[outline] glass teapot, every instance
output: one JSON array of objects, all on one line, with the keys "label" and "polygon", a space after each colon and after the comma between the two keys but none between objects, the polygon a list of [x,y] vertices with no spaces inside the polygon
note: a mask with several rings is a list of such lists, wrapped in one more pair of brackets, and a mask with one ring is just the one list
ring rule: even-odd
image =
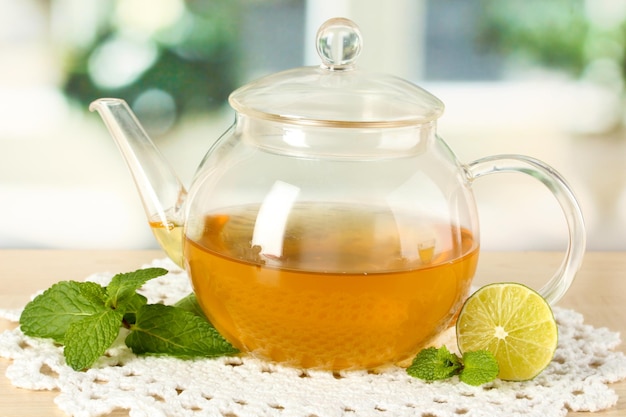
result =
[{"label": "glass teapot", "polygon": [[571,283],[581,263],[586,244],[581,210],[565,180],[548,165],[526,156],[510,155],[488,157],[463,165],[436,133],[436,122],[444,107],[440,100],[410,82],[395,77],[362,71],[354,65],[362,46],[359,28],[346,18],[329,19],[318,31],[316,42],[322,65],[288,70],[262,78],[233,92],[228,100],[236,112],[235,123],[214,144],[204,158],[187,192],[122,99],[98,99],[90,108],[99,112],[127,161],[141,195],[154,235],[168,255],[189,273],[193,289],[204,312],[221,334],[238,348],[259,357],[299,367],[331,369],[366,369],[404,361],[452,324],[469,291],[479,257],[478,215],[470,184],[480,176],[500,172],[520,172],[538,179],[550,189],[563,209],[569,229],[569,243],[562,266],[539,292],[552,304],[561,298]]}]

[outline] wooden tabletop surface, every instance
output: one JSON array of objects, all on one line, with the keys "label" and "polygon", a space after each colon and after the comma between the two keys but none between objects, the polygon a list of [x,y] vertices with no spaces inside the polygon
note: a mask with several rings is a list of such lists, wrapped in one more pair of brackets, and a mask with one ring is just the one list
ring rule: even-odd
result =
[{"label": "wooden tabletop surface", "polygon": [[[156,258],[165,257],[161,251],[77,251],[55,250],[0,250],[0,309],[19,309],[29,301],[30,295],[62,280],[82,280],[93,272],[126,272],[134,270]],[[586,254],[582,268],[571,288],[558,305],[578,311],[585,317],[585,322],[596,327],[606,327],[613,331],[619,331],[623,337],[626,332],[626,252],[591,252]],[[478,285],[500,281],[520,281],[537,288],[552,275],[560,263],[562,254],[550,252],[490,252],[481,254],[476,281]],[[0,416],[22,417],[65,416],[52,402],[57,393],[53,392],[21,390],[13,387],[4,375],[9,360],[0,358]],[[570,413],[567,417],[580,416],[595,417],[626,416],[626,380],[612,385],[620,397],[616,407],[599,413]],[[0,331],[16,327],[11,323],[0,318]],[[120,410],[111,415],[117,417],[128,416],[126,410]],[[618,349],[626,352],[626,347],[623,343]]]}]

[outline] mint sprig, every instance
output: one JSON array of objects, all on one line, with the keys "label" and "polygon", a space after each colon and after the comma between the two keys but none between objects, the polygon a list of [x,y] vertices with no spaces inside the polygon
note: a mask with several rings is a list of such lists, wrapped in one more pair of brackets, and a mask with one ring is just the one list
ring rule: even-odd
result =
[{"label": "mint sprig", "polygon": [[458,374],[460,380],[467,384],[477,386],[495,380],[499,372],[498,362],[492,353],[484,350],[472,352],[465,352],[462,358],[448,350],[446,346],[438,348],[431,347],[423,350],[418,353],[411,364],[406,371],[411,376],[428,381],[443,380]]},{"label": "mint sprig", "polygon": [[136,291],[149,280],[166,274],[167,270],[160,268],[147,268],[132,272],[115,275],[107,287],[91,282],[63,281],[53,285],[26,305],[20,317],[21,330],[26,335],[33,337],[50,338],[64,346],[64,354],[67,364],[76,370],[83,370],[92,366],[116,340],[122,328],[129,330],[124,342],[137,354],[169,355],[182,358],[203,357],[213,357],[237,353],[236,349],[221,336],[202,314],[193,294],[173,306],[147,303],[147,299]]}]

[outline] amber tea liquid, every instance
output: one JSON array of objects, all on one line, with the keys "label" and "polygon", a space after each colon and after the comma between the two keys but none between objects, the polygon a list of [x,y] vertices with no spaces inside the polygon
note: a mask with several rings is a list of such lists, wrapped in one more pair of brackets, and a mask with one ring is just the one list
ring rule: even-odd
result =
[{"label": "amber tea liquid", "polygon": [[404,360],[414,355],[427,341],[452,324],[452,320],[466,296],[477,265],[478,246],[468,230],[435,224],[421,225],[417,218],[380,209],[367,210],[360,206],[303,205],[292,208],[287,219],[259,213],[259,206],[236,207],[224,212],[207,215],[195,238],[185,237],[185,257],[199,302],[216,328],[238,348],[263,358],[300,367],[332,369],[366,369]]}]

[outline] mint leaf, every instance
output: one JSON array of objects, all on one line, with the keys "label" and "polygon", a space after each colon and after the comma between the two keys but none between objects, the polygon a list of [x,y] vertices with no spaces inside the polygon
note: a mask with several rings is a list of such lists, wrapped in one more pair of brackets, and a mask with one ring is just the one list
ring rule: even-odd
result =
[{"label": "mint leaf", "polygon": [[85,299],[87,301],[94,305],[99,305],[104,306],[106,302],[106,289],[100,285],[96,283],[92,282],[83,282],[79,283],[79,292]]},{"label": "mint leaf", "polygon": [[495,357],[491,352],[484,350],[477,351],[464,353],[463,358],[462,358],[464,366],[459,375],[460,380],[470,385],[477,386],[495,380],[499,372],[499,368],[498,363]]},{"label": "mint leaf", "polygon": [[190,312],[206,320],[208,320],[200,306],[196,296],[194,293],[191,293],[174,304],[174,306]]},{"label": "mint leaf", "polygon": [[106,289],[107,297],[107,306],[115,309],[119,308],[123,309],[126,302],[133,297],[137,290],[149,280],[168,273],[167,269],[159,268],[146,268],[137,270],[133,272],[117,274],[112,279]]},{"label": "mint leaf", "polygon": [[87,317],[70,325],[65,334],[65,341],[64,354],[67,364],[75,370],[82,370],[90,367],[98,358],[102,356],[115,340],[119,333],[123,314],[115,310],[108,309]]},{"label": "mint leaf", "polygon": [[144,306],[138,311],[135,324],[130,327],[131,332],[126,339],[126,345],[132,349],[135,354],[165,354],[181,358],[204,357],[215,357],[237,353],[236,349],[222,337],[210,323],[190,312],[177,307],[158,304],[150,304]]},{"label": "mint leaf", "polygon": [[63,281],[55,284],[28,304],[20,317],[21,330],[28,336],[51,338],[64,346],[64,355],[69,366],[76,370],[83,370],[93,365],[115,341],[123,325],[130,330],[125,342],[138,354],[166,354],[183,358],[200,357],[213,357],[238,353],[237,349],[227,342],[205,318],[194,295],[187,296],[175,306],[148,305],[146,297],[135,292],[149,280],[167,273],[163,268],[147,268],[128,273],[114,275],[108,287],[104,287],[92,282]]},{"label": "mint leaf", "polygon": [[147,304],[147,298],[141,294],[135,293],[134,295],[127,299],[125,303],[123,304],[124,320],[128,326],[136,322],[136,315],[140,308]]},{"label": "mint leaf", "polygon": [[89,316],[106,310],[104,303],[98,298],[98,293],[102,293],[102,287],[95,283],[90,282],[63,281],[53,285],[43,293],[39,295],[26,305],[20,317],[20,324],[22,332],[26,335],[33,337],[51,338],[60,343],[64,341],[66,332],[70,325]]},{"label": "mint leaf", "polygon": [[438,349],[433,347],[424,349],[417,354],[412,363],[406,370],[409,375],[428,381],[432,381],[446,379],[458,373],[462,365],[457,355],[449,352],[445,345]]},{"label": "mint leaf", "polygon": [[456,354],[449,352],[445,345],[438,349],[433,347],[425,349],[418,353],[411,364],[406,371],[411,376],[428,381],[446,379],[454,375],[459,375],[459,379],[466,384],[477,386],[492,381],[497,378],[499,371],[499,367],[494,355],[485,350],[481,350],[473,352],[465,352],[461,360]]}]

